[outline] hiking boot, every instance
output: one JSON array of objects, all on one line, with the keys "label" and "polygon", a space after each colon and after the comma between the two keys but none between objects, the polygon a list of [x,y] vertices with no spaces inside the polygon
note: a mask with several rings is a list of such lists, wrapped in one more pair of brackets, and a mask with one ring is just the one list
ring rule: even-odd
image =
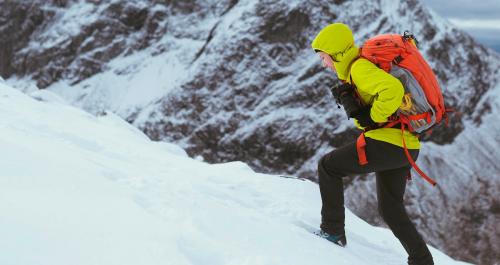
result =
[{"label": "hiking boot", "polygon": [[330,234],[322,230],[318,230],[320,231],[315,232],[316,235],[321,237],[333,243],[342,247],[345,247],[347,244],[347,242],[345,234],[337,234],[339,235]]}]

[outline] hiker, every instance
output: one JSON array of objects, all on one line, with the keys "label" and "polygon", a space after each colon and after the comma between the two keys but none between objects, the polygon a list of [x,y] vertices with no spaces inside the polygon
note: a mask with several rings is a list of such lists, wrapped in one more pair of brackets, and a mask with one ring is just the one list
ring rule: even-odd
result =
[{"label": "hiker", "polygon": [[361,166],[355,141],[332,151],[321,158],[318,164],[319,185],[322,201],[320,235],[338,245],[345,246],[347,242],[344,227],[345,216],[343,178],[375,172],[378,210],[383,219],[401,243],[408,254],[408,265],[427,265],[434,264],[431,254],[424,241],[407,215],[403,202],[407,177],[410,173],[411,165],[402,144],[404,138],[406,147],[413,160],[417,159],[420,146],[418,138],[412,132],[401,130],[401,124],[388,128],[381,127],[395,113],[402,103],[404,94],[404,87],[400,81],[365,58],[360,58],[360,48],[355,45],[353,35],[347,24],[335,23],[327,26],[321,30],[312,42],[312,47],[322,60],[324,66],[334,71],[343,83],[331,89],[338,103],[342,104],[348,116],[354,118],[355,125],[361,129],[366,129],[364,135],[366,157],[368,162]]}]

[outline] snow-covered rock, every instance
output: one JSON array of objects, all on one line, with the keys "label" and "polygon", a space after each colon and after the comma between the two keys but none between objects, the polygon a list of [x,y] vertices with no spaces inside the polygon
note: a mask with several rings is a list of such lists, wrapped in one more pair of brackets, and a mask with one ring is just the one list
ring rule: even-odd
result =
[{"label": "snow-covered rock", "polygon": [[[418,164],[440,182],[437,190],[426,186],[415,176],[415,184],[408,188],[410,211],[421,230],[432,243],[455,257],[486,264],[499,259],[500,233],[496,226],[499,217],[500,170],[495,161],[499,159],[499,116],[494,114],[499,105],[500,56],[476,42],[469,36],[424,7],[416,0],[351,1],[347,0],[318,1],[252,0],[140,1],[106,0],[100,1],[2,1],[0,5],[0,73],[10,82],[32,89],[34,84],[20,85],[30,79],[40,87],[55,92],[71,104],[95,114],[112,111],[136,126],[152,139],[178,143],[190,154],[209,162],[244,161],[259,172],[289,174],[314,180],[316,164],[321,155],[353,139],[358,133],[335,105],[327,89],[336,81],[334,75],[322,69],[316,56],[309,47],[310,40],[322,27],[334,21],[343,21],[353,27],[358,43],[378,33],[412,31],[419,38],[422,51],[435,70],[445,91],[448,105],[458,110],[448,127],[437,130],[424,146]],[[357,214],[373,223],[381,223],[376,212],[373,178],[369,176],[350,182],[347,192],[347,204]]]},{"label": "snow-covered rock", "polygon": [[[207,264],[221,265],[230,264],[328,264],[399,265],[405,263],[406,254],[400,244],[388,229],[372,227],[347,210],[347,234],[349,241],[347,248],[340,248],[310,233],[319,226],[320,199],[317,185],[313,182],[255,173],[241,161],[212,165],[191,159],[166,143],[153,142],[141,135],[130,125],[114,116],[104,115],[96,117],[67,105],[36,100],[0,83],[0,198],[0,264],[5,265],[126,264],[174,264],[178,265]],[[431,247],[437,265],[467,264],[452,259]]]}]

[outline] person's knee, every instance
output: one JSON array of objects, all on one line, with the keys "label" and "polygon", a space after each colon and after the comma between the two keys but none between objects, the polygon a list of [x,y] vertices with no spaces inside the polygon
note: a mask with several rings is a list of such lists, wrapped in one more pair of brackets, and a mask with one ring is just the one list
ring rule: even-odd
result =
[{"label": "person's knee", "polygon": [[321,181],[321,180],[329,177],[328,172],[327,174],[323,164],[324,162],[325,156],[323,156],[318,162],[318,163],[317,167],[319,180]]},{"label": "person's knee", "polygon": [[335,177],[338,177],[334,170],[332,172],[332,169],[334,169],[334,160],[333,162],[331,158],[328,153],[320,159],[318,163],[318,173],[320,180],[323,179]]},{"label": "person's knee", "polygon": [[403,205],[384,205],[379,203],[379,213],[382,218],[387,225],[393,233],[398,234],[402,231],[406,230],[413,226],[405,210]]}]

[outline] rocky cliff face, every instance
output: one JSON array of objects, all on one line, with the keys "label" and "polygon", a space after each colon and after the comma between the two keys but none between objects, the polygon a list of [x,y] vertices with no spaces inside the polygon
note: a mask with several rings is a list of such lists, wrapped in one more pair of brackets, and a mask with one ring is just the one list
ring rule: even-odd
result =
[{"label": "rocky cliff face", "polygon": [[[324,153],[354,139],[358,133],[333,102],[328,89],[336,80],[334,75],[322,68],[316,56],[309,48],[310,41],[322,27],[334,21],[343,21],[351,26],[359,43],[378,33],[411,31],[419,37],[423,54],[430,62],[440,79],[448,105],[457,111],[449,126],[437,129],[424,145],[418,164],[433,176],[438,176],[439,186],[435,190],[416,177],[408,189],[408,208],[427,241],[455,257],[488,265],[500,258],[499,211],[500,175],[499,159],[500,119],[492,113],[499,109],[499,55],[485,48],[426,9],[417,1],[290,1],[278,0],[240,1],[236,0],[144,1],[58,1],[0,2],[0,74],[20,87],[35,81],[37,86],[55,91],[76,105],[93,112],[111,109],[145,132],[153,139],[179,143],[193,156],[201,156],[210,163],[237,160],[248,162],[256,171],[294,175],[315,180],[315,164]],[[381,223],[376,212],[376,201],[372,176],[364,176],[348,182],[347,204],[355,213],[374,223]]]}]

